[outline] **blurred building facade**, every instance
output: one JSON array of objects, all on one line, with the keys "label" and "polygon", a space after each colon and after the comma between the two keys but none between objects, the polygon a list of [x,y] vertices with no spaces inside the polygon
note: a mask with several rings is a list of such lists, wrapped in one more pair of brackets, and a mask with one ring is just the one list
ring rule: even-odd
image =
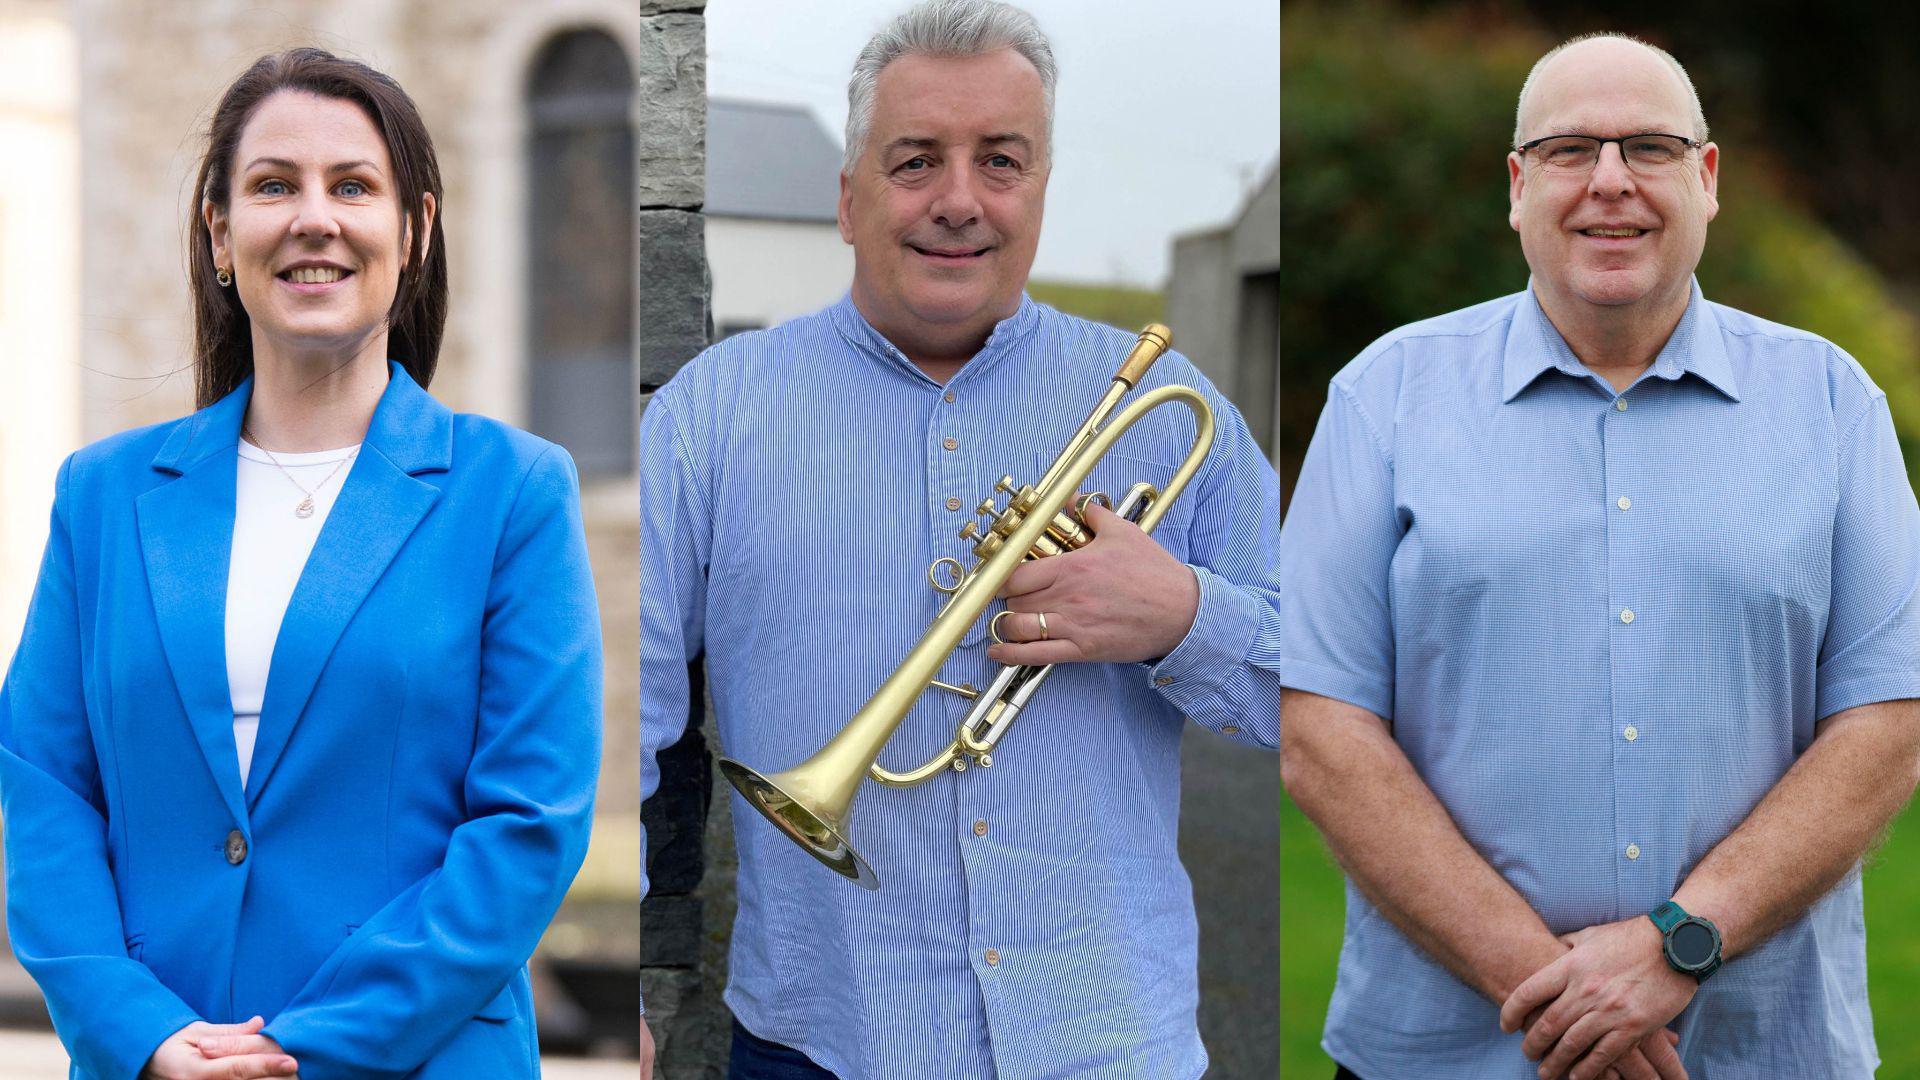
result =
[{"label": "blurred building facade", "polygon": [[1255,437],[1278,465],[1280,270],[1279,176],[1277,162],[1246,200],[1233,220],[1219,227],[1175,237],[1166,304],[1168,324],[1176,329],[1176,345],[1239,407]]},{"label": "blurred building facade", "polygon": [[708,146],[705,216],[706,255],[712,272],[712,300],[716,337],[769,327],[829,305],[846,291],[853,272],[853,250],[839,236],[837,214],[841,146],[804,106],[719,99],[709,101],[707,116]]},{"label": "blurred building facade", "polygon": [[[573,963],[610,998],[632,996],[638,954],[637,603],[635,453],[640,384],[651,361],[639,338],[645,318],[697,325],[704,344],[706,279],[698,225],[704,140],[704,0],[356,0],[258,5],[173,3],[168,0],[0,0],[0,149],[8,179],[0,188],[0,664],[15,646],[45,537],[54,473],[62,457],[87,441],[192,411],[192,344],[184,249],[194,176],[211,113],[223,88],[260,55],[306,44],[361,60],[393,76],[417,102],[435,142],[446,188],[442,208],[451,283],[449,323],[432,392],[453,409],[497,416],[565,444],[578,460],[607,657],[604,758],[592,853],[563,915],[542,947],[558,971]],[[561,1014],[555,1033],[618,1043],[635,1037],[629,999],[622,1031],[604,1032]]]}]

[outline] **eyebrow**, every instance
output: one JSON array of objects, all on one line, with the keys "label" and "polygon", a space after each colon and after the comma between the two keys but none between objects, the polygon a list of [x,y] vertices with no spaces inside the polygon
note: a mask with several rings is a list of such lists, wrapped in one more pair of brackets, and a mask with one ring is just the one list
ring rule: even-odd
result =
[{"label": "eyebrow", "polygon": [[[920,149],[937,148],[940,140],[930,137],[902,137],[893,140],[885,145],[884,152],[889,153],[903,149]],[[987,144],[1016,144],[1024,149],[1031,150],[1033,145],[1032,140],[1022,134],[1015,132],[1005,132],[986,136],[982,141]]]},{"label": "eyebrow", "polygon": [[[369,170],[376,173],[381,173],[379,167],[371,161],[365,159],[336,163],[328,167],[328,173],[335,173],[358,170]],[[259,157],[248,163],[243,171],[250,171],[257,166],[263,165],[290,170],[299,170],[299,164],[288,159],[273,157]]]}]

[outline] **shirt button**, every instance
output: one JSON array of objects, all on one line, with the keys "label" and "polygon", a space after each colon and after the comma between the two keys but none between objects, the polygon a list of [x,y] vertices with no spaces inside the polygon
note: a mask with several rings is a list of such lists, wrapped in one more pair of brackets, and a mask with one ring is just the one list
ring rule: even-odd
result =
[{"label": "shirt button", "polygon": [[1629,608],[1622,610],[1619,616],[1620,621],[1624,624],[1631,624],[1635,618],[1635,613]]},{"label": "shirt button", "polygon": [[1636,843],[1629,843],[1625,849],[1625,855],[1630,860],[1636,860],[1640,857],[1641,851],[1639,847]]},{"label": "shirt button", "polygon": [[944,393],[943,398],[945,402],[952,403],[956,400],[956,396],[954,392],[949,390]]},{"label": "shirt button", "polygon": [[994,948],[988,948],[985,952],[984,956],[986,963],[990,966],[997,966],[1001,958],[1000,952]]},{"label": "shirt button", "polygon": [[1154,679],[1154,685],[1164,687],[1170,685],[1175,681],[1173,677],[1169,676],[1161,676]]},{"label": "shirt button", "polygon": [[1620,496],[1617,501],[1617,505],[1620,510],[1625,511],[1631,508],[1632,502],[1630,498],[1625,496]]},{"label": "shirt button", "polygon": [[1629,725],[1624,728],[1623,735],[1628,742],[1636,741],[1638,734],[1637,727]]},{"label": "shirt button", "polygon": [[946,501],[945,505],[947,510],[952,511],[958,511],[961,507],[961,500],[957,497],[949,497]]},{"label": "shirt button", "polygon": [[1232,724],[1226,724],[1220,729],[1222,733],[1230,735],[1239,733],[1241,729],[1238,725]]},{"label": "shirt button", "polygon": [[245,837],[237,828],[230,831],[225,840],[224,851],[226,859],[230,865],[238,866],[247,858],[248,846]]},{"label": "shirt button", "polygon": [[975,836],[979,837],[983,837],[987,835],[989,828],[987,821],[984,819],[978,819],[973,823],[972,830]]},{"label": "shirt button", "polygon": [[1626,398],[1620,397],[1615,400],[1614,408],[1618,411],[1625,412],[1629,406]]},{"label": "shirt button", "polygon": [[943,440],[942,446],[947,450],[950,451],[956,450],[958,444],[956,439],[952,437],[948,437]]}]

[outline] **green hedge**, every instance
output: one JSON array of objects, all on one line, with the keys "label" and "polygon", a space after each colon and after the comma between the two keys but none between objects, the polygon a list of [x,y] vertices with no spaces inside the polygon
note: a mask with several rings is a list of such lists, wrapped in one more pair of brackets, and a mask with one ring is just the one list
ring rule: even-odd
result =
[{"label": "green hedge", "polygon": [[[1289,4],[1283,16],[1281,182],[1283,255],[1282,310],[1285,460],[1297,464],[1313,429],[1329,378],[1371,340],[1400,325],[1519,290],[1528,278],[1517,237],[1508,226],[1504,150],[1511,140],[1515,97],[1528,68],[1553,42],[1533,30],[1497,22],[1410,15],[1383,4],[1340,6]],[[1912,469],[1920,455],[1920,329],[1867,264],[1786,197],[1764,154],[1723,144],[1719,211],[1697,276],[1709,298],[1829,337],[1857,358],[1886,392]]]}]

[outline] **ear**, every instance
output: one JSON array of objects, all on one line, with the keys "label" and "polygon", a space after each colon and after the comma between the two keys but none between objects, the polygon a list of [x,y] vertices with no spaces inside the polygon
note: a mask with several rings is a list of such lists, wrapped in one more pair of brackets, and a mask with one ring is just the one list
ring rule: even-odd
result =
[{"label": "ear", "polygon": [[231,268],[232,264],[230,256],[228,223],[226,209],[217,206],[210,201],[202,201],[202,216],[208,230],[210,241],[210,254],[216,268],[226,267]]},{"label": "ear", "polygon": [[839,195],[837,209],[838,232],[845,244],[852,244],[854,239],[851,215],[852,190],[847,173],[843,170],[839,176]]},{"label": "ear", "polygon": [[[420,261],[423,265],[430,252],[432,229],[437,213],[437,202],[432,192],[423,194],[422,223],[424,234]],[[407,219],[403,236],[403,265],[411,261],[412,243],[412,228],[411,221]]]},{"label": "ear", "polygon": [[1517,233],[1520,229],[1520,209],[1525,183],[1524,160],[1518,152],[1511,152],[1506,156],[1509,173],[1509,196],[1510,202],[1509,225]]},{"label": "ear", "polygon": [[1701,164],[1699,174],[1706,198],[1706,217],[1709,222],[1717,215],[1718,208],[1717,193],[1718,155],[1717,144],[1709,143],[1702,148],[1700,156]]}]

